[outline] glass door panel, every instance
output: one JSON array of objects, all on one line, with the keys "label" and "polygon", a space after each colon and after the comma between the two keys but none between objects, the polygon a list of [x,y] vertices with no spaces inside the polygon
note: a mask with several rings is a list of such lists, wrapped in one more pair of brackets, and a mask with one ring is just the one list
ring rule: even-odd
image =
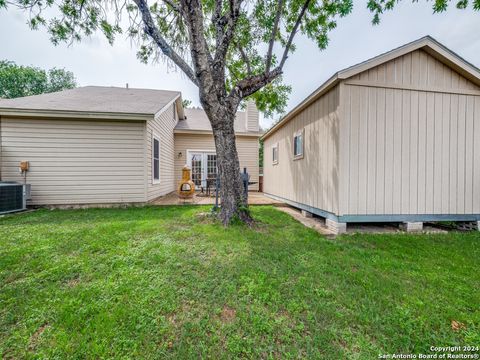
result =
[{"label": "glass door panel", "polygon": [[193,153],[191,156],[191,168],[192,180],[194,183],[196,187],[200,187],[202,184],[202,180],[204,171],[203,164],[203,155],[200,153]]},{"label": "glass door panel", "polygon": [[215,180],[217,173],[217,157],[215,153],[211,152],[189,152],[189,159],[192,177],[192,181],[195,183],[197,190],[201,190],[201,187],[207,187],[207,180]]},{"label": "glass door panel", "polygon": [[217,174],[217,158],[216,154],[207,154],[207,179],[215,179]]}]

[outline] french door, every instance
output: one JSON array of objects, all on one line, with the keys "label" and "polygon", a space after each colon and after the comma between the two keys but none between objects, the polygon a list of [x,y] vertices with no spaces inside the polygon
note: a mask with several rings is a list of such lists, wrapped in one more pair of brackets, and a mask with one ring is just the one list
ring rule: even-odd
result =
[{"label": "french door", "polygon": [[206,187],[207,183],[207,179],[215,179],[217,174],[217,160],[216,153],[211,151],[189,151],[189,165],[191,169],[192,180],[197,188]]}]

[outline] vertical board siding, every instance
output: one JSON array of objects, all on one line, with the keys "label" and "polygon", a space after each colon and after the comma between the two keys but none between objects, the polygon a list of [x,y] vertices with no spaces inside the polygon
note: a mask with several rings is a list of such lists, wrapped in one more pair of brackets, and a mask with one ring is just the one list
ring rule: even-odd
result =
[{"label": "vertical board siding", "polygon": [[[348,78],[342,89],[340,103],[342,117],[341,121],[348,129],[349,140],[341,139],[340,154],[347,153],[349,160],[341,161],[340,176],[348,179],[341,182],[340,193],[348,194],[341,203],[340,215],[437,214],[465,214],[480,213],[480,96],[452,93],[448,90],[476,90],[480,88],[422,50],[417,50],[350,78],[387,86],[386,88],[348,85]],[[423,87],[427,90],[397,89],[399,85]],[[428,87],[444,89],[443,93],[428,91]]]},{"label": "vertical board siding", "polygon": [[474,139],[473,146],[473,154],[474,158],[473,171],[473,180],[474,178],[473,187],[473,213],[480,213],[480,155],[480,97],[475,97],[474,118],[474,128],[473,135]]},{"label": "vertical board siding", "polygon": [[1,167],[2,161],[2,120],[0,116],[0,181],[2,178],[2,165]]},{"label": "vertical board siding", "polygon": [[352,80],[357,80],[370,81],[382,84],[426,86],[434,86],[432,87],[460,90],[479,90],[480,87],[466,79],[433,57],[423,50],[419,49],[376,67],[370,69],[360,74],[351,77]]},{"label": "vertical board siding", "polygon": [[[181,175],[182,169],[187,162],[187,150],[210,151],[215,151],[215,147],[213,135],[198,134],[180,134],[175,134],[174,169],[174,182],[175,186],[181,179]],[[259,171],[259,142],[257,137],[236,136],[236,143],[241,170],[246,167],[250,175],[250,181],[257,183],[249,186],[249,190],[258,191]],[[181,158],[177,155],[181,153]]]},{"label": "vertical board siding", "polygon": [[32,184],[32,205],[95,204],[108,203],[145,202],[144,151],[144,136],[145,122],[122,122],[94,120],[90,121],[78,120],[1,118],[1,147],[2,157],[1,168],[2,180],[24,181],[18,171],[19,161],[30,161],[30,169],[27,174],[27,183]]},{"label": "vertical board siding", "polygon": [[[338,213],[339,203],[339,143],[339,115],[338,111],[339,99],[339,87],[337,86],[300,113],[264,141],[264,192],[334,213]],[[293,160],[293,139],[294,133],[304,128],[305,149],[303,159]],[[277,144],[279,148],[278,153],[279,159],[277,164],[272,164],[272,147]],[[359,137],[359,133],[355,133],[355,129],[349,129],[345,136]],[[349,143],[350,148],[354,147],[354,143]],[[355,153],[354,149],[346,151]]]},{"label": "vertical board siding", "polygon": [[[177,121],[174,109],[175,104],[172,104],[169,108],[159,114],[152,120],[147,121],[146,132],[146,156],[147,196],[148,202],[156,198],[167,194],[175,190],[174,155],[174,135],[173,131]],[[152,144],[153,134],[159,137],[160,143],[160,175],[159,173],[160,181],[154,184],[152,170]]]},{"label": "vertical board siding", "polygon": [[[480,145],[480,97],[471,95],[446,94],[396,89],[388,89],[346,85],[346,91],[351,97],[344,97],[344,115],[350,118],[344,119],[350,126],[349,157],[348,167],[341,168],[340,176],[347,176],[349,180],[348,187],[345,185],[344,191],[348,193],[348,200],[344,205],[343,214],[359,215],[404,214],[464,214],[479,213],[480,203],[480,158],[478,154]],[[375,152],[374,148],[383,150],[379,160],[379,151]]]}]

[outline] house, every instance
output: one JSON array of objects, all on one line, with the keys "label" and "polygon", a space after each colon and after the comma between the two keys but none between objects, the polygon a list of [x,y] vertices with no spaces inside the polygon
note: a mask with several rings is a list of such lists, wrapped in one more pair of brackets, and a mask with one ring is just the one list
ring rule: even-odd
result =
[{"label": "house", "polygon": [[347,223],[364,222],[401,222],[409,230],[422,229],[422,222],[443,220],[456,221],[480,221],[480,71],[475,67],[430,37],[425,37],[367,61],[338,72],[303,101],[263,135],[265,149],[264,172],[264,192],[274,198],[282,200],[307,212],[326,218],[326,225],[336,232],[345,232]]},{"label": "house", "polygon": [[[121,203],[145,203],[174,191],[181,177],[181,168],[186,164],[192,167],[192,177],[198,187],[204,186],[206,178],[216,173],[216,157],[212,131],[204,112],[199,109],[183,109],[180,92],[171,91],[88,86],[60,92],[0,101],[0,180],[26,182],[31,184],[31,205],[98,204]],[[248,103],[245,112],[238,112],[235,125],[240,165],[248,169],[252,182],[258,183],[258,139],[260,135],[258,121],[258,112],[253,103]],[[24,177],[19,171],[20,161],[29,161],[29,170]],[[253,184],[249,190],[258,190],[258,184]]]}]

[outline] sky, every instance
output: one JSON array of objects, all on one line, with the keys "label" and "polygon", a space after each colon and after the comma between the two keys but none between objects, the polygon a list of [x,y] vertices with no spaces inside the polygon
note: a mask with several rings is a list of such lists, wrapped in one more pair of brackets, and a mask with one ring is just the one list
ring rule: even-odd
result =
[{"label": "sky", "polygon": [[[432,14],[432,2],[422,1],[415,3],[404,1],[399,3],[394,11],[383,15],[380,25],[375,26],[371,25],[372,15],[366,9],[366,1],[354,1],[354,11],[348,16],[340,20],[337,27],[330,35],[330,43],[326,50],[320,51],[311,40],[300,36],[297,40],[297,50],[289,56],[284,69],[284,82],[292,86],[287,110],[294,107],[332,75],[342,69],[368,59],[426,35],[430,35],[474,65],[480,68],[480,13],[472,10],[457,10],[452,6],[446,13]],[[191,100],[195,106],[199,105],[198,90],[181,72],[165,62],[147,65],[140,63],[136,57],[136,48],[129,40],[122,36],[118,37],[112,47],[100,34],[69,46],[65,44],[54,46],[45,30],[31,31],[28,26],[26,14],[11,8],[6,10],[0,10],[0,59],[10,60],[22,65],[31,65],[47,69],[54,67],[67,69],[74,73],[80,86],[92,85],[107,86],[124,86],[128,83],[131,88],[149,88],[181,91],[183,98]],[[262,128],[268,128],[276,118],[270,119],[261,117]]]}]

